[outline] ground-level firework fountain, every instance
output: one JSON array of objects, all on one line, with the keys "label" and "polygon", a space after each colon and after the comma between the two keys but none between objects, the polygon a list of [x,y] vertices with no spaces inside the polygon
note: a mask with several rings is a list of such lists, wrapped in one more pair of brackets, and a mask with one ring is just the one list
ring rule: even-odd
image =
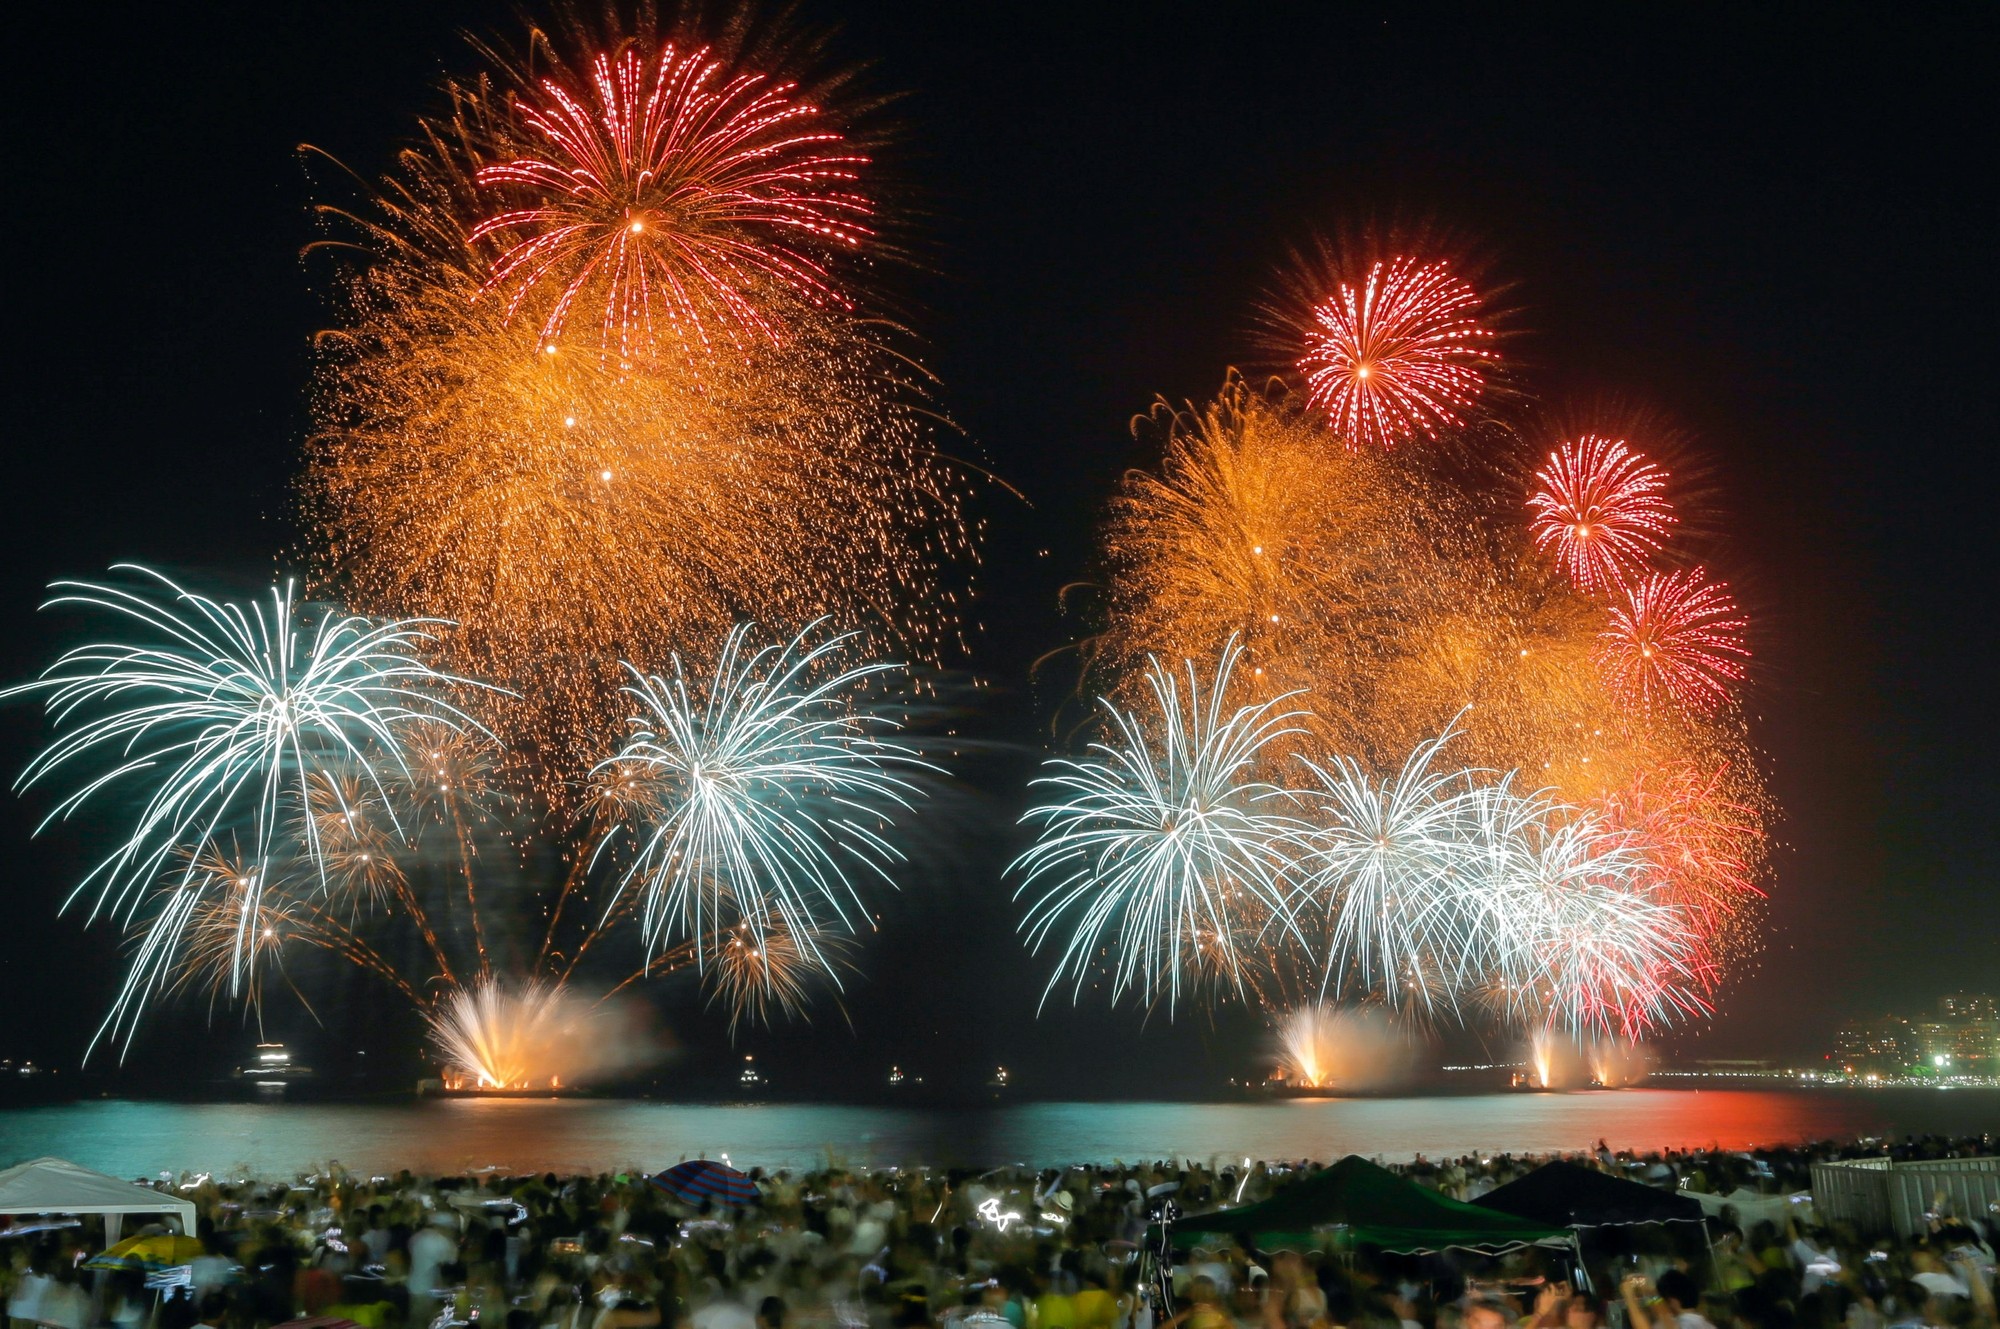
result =
[{"label": "ground-level firework fountain", "polygon": [[491,1093],[562,1092],[601,1077],[627,1072],[654,1059],[657,1049],[625,1009],[589,998],[566,985],[532,981],[512,986],[490,978],[445,997],[427,1016],[431,1041],[444,1062],[443,1086],[450,1092]]},{"label": "ground-level firework fountain", "polygon": [[1409,1078],[1413,1049],[1409,1040],[1397,1034],[1382,1015],[1313,1003],[1285,1015],[1278,1026],[1282,1053],[1274,1079],[1289,1090],[1333,1093],[1382,1091]]},{"label": "ground-level firework fountain", "polygon": [[1533,1035],[1526,1050],[1527,1084],[1529,1088],[1555,1090],[1590,1087],[1619,1089],[1641,1083],[1651,1072],[1654,1057],[1643,1044],[1619,1038],[1577,1038],[1544,1028]]}]

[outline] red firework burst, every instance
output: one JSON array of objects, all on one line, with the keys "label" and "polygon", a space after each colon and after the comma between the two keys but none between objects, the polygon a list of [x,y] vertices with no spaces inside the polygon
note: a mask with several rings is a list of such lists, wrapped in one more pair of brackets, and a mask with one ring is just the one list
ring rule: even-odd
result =
[{"label": "red firework burst", "polygon": [[1606,793],[1593,808],[1614,831],[1630,836],[1651,858],[1660,895],[1681,911],[1706,949],[1744,905],[1763,896],[1755,881],[1765,842],[1763,818],[1756,809],[1731,797],[1726,785],[1731,770],[1726,763],[1713,771],[1692,763],[1679,763],[1662,771],[1638,775],[1627,787]]},{"label": "red firework burst", "polygon": [[1492,335],[1475,321],[1480,296],[1443,263],[1399,257],[1374,264],[1361,287],[1339,282],[1336,292],[1313,307],[1306,349],[1297,365],[1307,376],[1309,405],[1323,412],[1335,433],[1351,446],[1391,446],[1458,426],[1483,386],[1482,368],[1495,357],[1489,346]]},{"label": "red firework burst", "polygon": [[1559,565],[1579,589],[1589,592],[1620,587],[1649,561],[1668,535],[1676,519],[1663,495],[1667,474],[1619,441],[1587,434],[1551,453],[1548,464],[1535,474],[1540,488],[1528,499],[1536,548],[1552,551]]},{"label": "red firework burst", "polygon": [[1741,636],[1747,624],[1723,582],[1708,582],[1702,568],[1651,574],[1625,588],[1623,600],[1611,606],[1608,628],[1599,635],[1598,662],[1610,687],[1628,704],[1646,713],[1670,703],[1706,715],[1729,701],[1731,684],[1742,680],[1750,653]]},{"label": "red firework burst", "polygon": [[757,288],[772,282],[814,304],[847,305],[816,253],[857,246],[867,235],[871,204],[852,188],[866,159],[843,149],[843,135],[823,125],[818,108],[793,98],[796,88],[755,73],[729,73],[707,48],[683,51],[668,43],[650,62],[632,48],[593,59],[586,89],[544,78],[520,101],[519,114],[538,150],[478,170],[477,184],[504,191],[511,205],[479,221],[470,239],[501,244],[485,289],[505,291],[511,318],[538,288],[556,291],[543,323],[543,341],[552,345],[580,305],[591,305],[603,324],[604,346],[626,356],[652,343],[662,324],[682,343],[710,347],[714,331],[737,343],[746,331],[777,342],[783,318],[758,297]]}]

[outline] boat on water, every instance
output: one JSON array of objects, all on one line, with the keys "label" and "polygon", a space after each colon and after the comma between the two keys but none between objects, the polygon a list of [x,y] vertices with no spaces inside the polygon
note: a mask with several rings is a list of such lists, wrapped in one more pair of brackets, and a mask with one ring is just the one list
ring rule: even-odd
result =
[{"label": "boat on water", "polygon": [[260,1043],[255,1046],[250,1063],[236,1069],[235,1076],[239,1079],[264,1087],[274,1087],[314,1079],[314,1069],[294,1060],[288,1046],[282,1043]]}]

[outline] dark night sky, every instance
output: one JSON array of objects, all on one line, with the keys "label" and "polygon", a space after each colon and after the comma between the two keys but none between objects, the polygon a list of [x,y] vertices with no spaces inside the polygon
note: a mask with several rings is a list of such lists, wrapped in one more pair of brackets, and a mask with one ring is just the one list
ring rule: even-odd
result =
[{"label": "dark night sky", "polygon": [[[1247,352],[1252,303],[1291,243],[1372,215],[1428,216],[1473,239],[1512,288],[1532,387],[1548,398],[1615,392],[1659,409],[1697,440],[1735,537],[1727,569],[1757,613],[1759,732],[1784,812],[1767,950],[1693,1049],[1749,1053],[1816,1049],[1840,1018],[1994,983],[2000,968],[1996,651],[1994,165],[1995,10],[1989,6],[1605,6],[1243,5],[1112,7],[807,0],[806,18],[837,25],[834,58],[871,61],[870,85],[903,93],[893,166],[921,198],[929,270],[903,282],[948,407],[992,466],[1033,502],[994,501],[977,670],[999,683],[985,727],[1032,745],[1048,730],[1026,663],[1076,628],[1056,613],[1055,589],[1084,566],[1096,517],[1119,470],[1142,459],[1125,425],[1156,394],[1201,395]],[[11,458],[0,570],[1,674],[19,679],[50,658],[60,638],[34,611],[45,582],[126,559],[255,579],[292,540],[287,497],[303,429],[308,336],[323,317],[298,251],[311,236],[302,140],[370,172],[382,165],[442,70],[469,64],[458,30],[516,30],[500,2],[137,8],[44,4],[15,25],[8,216]],[[1009,1062],[1036,1089],[1161,1085],[1188,1066],[1242,1067],[1247,1025],[1164,1020],[1062,1007],[1031,1024],[1039,967],[1020,953],[998,867],[1011,841],[989,830],[942,884],[896,902],[842,1021],[750,1039],[795,1086],[829,1066]],[[30,808],[9,799],[0,814],[10,912],[0,962],[13,1001],[0,1052],[72,1064],[109,991],[111,938],[53,913],[76,862],[73,839],[29,844]],[[711,1064],[721,1057],[716,1018],[683,999],[664,1018]],[[27,759],[39,721],[19,707],[0,716],[0,766]],[[999,826],[1020,807],[1012,764],[968,814]],[[226,1016],[215,1033],[233,1056],[243,1040]],[[199,1011],[159,1032],[200,1032]]]}]

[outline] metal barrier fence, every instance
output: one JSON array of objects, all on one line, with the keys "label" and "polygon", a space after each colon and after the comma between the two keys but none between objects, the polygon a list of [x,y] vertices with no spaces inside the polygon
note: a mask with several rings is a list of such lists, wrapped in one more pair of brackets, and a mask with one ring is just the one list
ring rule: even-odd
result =
[{"label": "metal barrier fence", "polygon": [[1898,1162],[1887,1158],[1872,1158],[1812,1164],[1813,1206],[1821,1223],[1848,1222],[1864,1235],[1894,1234],[1907,1239],[1929,1231],[1934,1219],[1979,1217],[1991,1222],[2000,1220],[2000,1157]]}]

